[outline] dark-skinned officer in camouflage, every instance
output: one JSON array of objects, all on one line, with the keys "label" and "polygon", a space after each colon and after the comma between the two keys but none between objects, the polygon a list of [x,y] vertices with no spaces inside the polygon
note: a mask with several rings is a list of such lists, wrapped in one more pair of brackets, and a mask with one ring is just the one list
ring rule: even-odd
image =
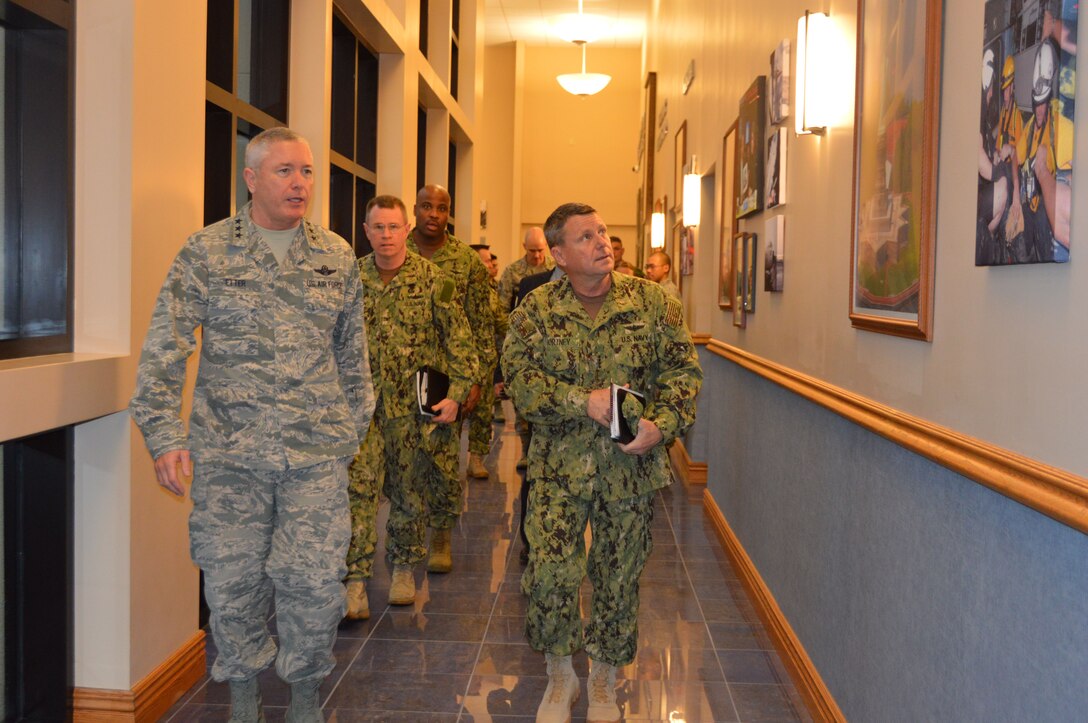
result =
[{"label": "dark-skinned officer in camouflage", "polygon": [[[497,360],[494,342],[494,319],[491,307],[489,276],[486,268],[475,251],[451,234],[448,229],[451,199],[446,189],[439,185],[428,184],[418,191],[413,210],[415,225],[408,239],[408,249],[431,261],[455,281],[456,297],[463,309],[471,330],[477,361],[476,376],[461,409],[462,420],[472,413],[479,402],[484,386],[492,384],[491,372]],[[448,545],[455,518],[431,514],[430,525],[433,529],[428,570],[434,572],[449,572],[453,567]],[[450,459],[448,451],[439,452],[437,446],[445,442],[452,450],[453,465],[445,469],[446,494],[450,497],[450,506],[460,509],[463,493],[457,469],[460,429],[459,424],[449,426],[447,437],[434,435],[435,458]]]},{"label": "dark-skinned officer in camouflage", "polygon": [[[667,295],[655,284],[613,272],[614,259],[606,226],[594,209],[584,204],[563,204],[548,217],[544,229],[553,257],[568,275],[533,291],[510,315],[510,329],[502,353],[507,386],[520,413],[534,426],[527,464],[532,479],[526,532],[531,543],[522,589],[528,596],[527,637],[535,649],[545,652],[549,681],[536,721],[567,721],[579,688],[570,655],[584,646],[591,660],[588,720],[613,721],[622,717],[615,700],[615,669],[634,660],[637,644],[639,577],[651,550],[652,502],[656,491],[671,482],[666,446],[695,421],[695,400],[703,377],[678,300]],[[613,442],[609,437],[610,403],[609,386],[613,382],[641,392],[647,397],[635,438],[626,445]],[[583,634],[577,591],[587,571],[587,553],[583,536],[588,522],[592,532],[587,573],[594,589],[588,623]]]},{"label": "dark-skinned officer in camouflage", "polygon": [[[296,723],[320,721],[319,686],[335,665],[332,650],[344,606],[344,557],[350,536],[346,467],[367,430],[374,405],[366,348],[362,291],[351,250],[344,240],[304,219],[315,174],[308,142],[288,128],[275,128],[257,135],[246,148],[244,178],[253,200],[232,217],[201,230],[188,239],[173,262],[156,303],[143,348],[130,412],[145,437],[160,485],[178,496],[184,495],[183,478],[192,475],[191,556],[203,571],[211,629],[218,653],[210,674],[216,681],[230,681],[231,721],[247,723],[263,720],[257,674],[275,661],[277,673],[292,688],[287,720]],[[196,350],[195,329],[201,327],[202,341],[188,436],[180,413],[187,358]],[[267,621],[274,596],[279,648],[268,632]]]},{"label": "dark-skinned officer in camouflage", "polygon": [[[449,469],[457,466],[457,448],[447,443],[458,414],[458,401],[466,396],[476,374],[476,360],[468,325],[457,298],[454,281],[433,264],[405,248],[410,228],[404,203],[397,197],[382,194],[367,203],[365,231],[374,251],[357,262],[363,289],[369,352],[377,401],[371,430],[349,470],[353,535],[347,559],[348,618],[361,619],[370,617],[364,579],[370,578],[375,551],[378,490],[382,489],[390,502],[386,545],[393,572],[388,602],[394,605],[412,605],[415,597],[414,566],[428,555],[424,537],[427,517],[455,521],[460,512],[446,492],[445,480]],[[450,376],[449,396],[435,405],[436,416],[428,420],[419,413],[414,377],[423,365],[439,369]]]}]

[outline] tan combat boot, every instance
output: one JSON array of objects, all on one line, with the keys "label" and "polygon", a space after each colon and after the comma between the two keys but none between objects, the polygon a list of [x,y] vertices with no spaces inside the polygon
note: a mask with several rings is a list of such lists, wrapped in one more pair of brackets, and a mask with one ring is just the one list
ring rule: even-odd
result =
[{"label": "tan combat boot", "polygon": [[451,535],[451,529],[435,529],[432,534],[427,568],[429,572],[440,573],[449,573],[452,569],[452,562],[450,545]]},{"label": "tan combat boot", "polygon": [[591,659],[591,667],[588,685],[589,706],[587,713],[587,723],[613,723],[622,720],[622,714],[617,705],[615,689],[616,668],[612,665]]},{"label": "tan combat boot", "polygon": [[389,604],[401,606],[414,604],[415,596],[415,587],[412,567],[407,565],[395,565],[389,595]]},{"label": "tan combat boot", "polygon": [[369,605],[364,580],[349,580],[346,587],[347,601],[347,607],[346,618],[350,620],[365,620],[369,619],[370,615]]},{"label": "tan combat boot", "polygon": [[231,713],[228,723],[264,723],[265,719],[262,708],[259,683],[256,676],[242,680],[229,680],[231,707]]},{"label": "tan combat boot", "polygon": [[485,479],[489,477],[489,473],[484,465],[480,455],[470,453],[468,461],[468,466],[467,473],[470,478]]},{"label": "tan combat boot", "polygon": [[537,709],[536,723],[569,723],[571,719],[571,708],[579,695],[579,681],[573,669],[570,656],[561,656],[546,653],[548,683],[542,701]]}]

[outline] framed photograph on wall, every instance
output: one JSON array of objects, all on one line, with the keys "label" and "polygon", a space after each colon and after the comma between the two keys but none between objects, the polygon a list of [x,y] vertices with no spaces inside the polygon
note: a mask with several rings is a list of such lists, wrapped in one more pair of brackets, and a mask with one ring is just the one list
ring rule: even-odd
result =
[{"label": "framed photograph on wall", "polygon": [[762,210],[763,206],[764,148],[764,140],[766,133],[766,75],[757,77],[741,98],[738,123],[738,140],[739,144],[738,161],[740,168],[740,185],[735,216],[741,218]]},{"label": "framed photograph on wall", "polygon": [[778,206],[786,202],[786,184],[785,180],[787,140],[789,134],[785,128],[778,128],[772,132],[767,142],[766,185],[766,205],[768,209]]},{"label": "framed photograph on wall", "polygon": [[778,215],[766,222],[764,236],[765,240],[764,265],[764,290],[770,292],[782,292],[784,287],[784,236],[785,216]]},{"label": "framed photograph on wall", "polygon": [[747,279],[745,258],[746,240],[746,233],[738,233],[732,238],[731,247],[732,261],[733,325],[742,328],[746,328],[746,314],[745,310],[746,284]]},{"label": "framed photograph on wall", "polygon": [[683,203],[683,182],[684,168],[686,164],[686,120],[680,124],[675,134],[674,141],[674,207],[677,219],[682,217]]},{"label": "framed photograph on wall", "polygon": [[690,276],[694,274],[695,251],[695,233],[693,228],[683,228],[681,234],[682,247],[680,249],[680,276]]},{"label": "framed photograph on wall", "polygon": [[734,121],[723,137],[721,175],[721,198],[722,220],[720,227],[720,246],[718,292],[718,306],[723,309],[733,308],[732,250],[732,239],[736,233],[737,221],[735,215],[731,211],[735,206],[738,172],[736,160],[737,130],[738,122]]},{"label": "framed photograph on wall", "polygon": [[1055,0],[1041,5],[1013,0],[989,0],[985,6],[982,52],[982,91],[980,115],[981,143],[980,149],[975,256],[975,266],[1068,262],[1070,254],[1073,176],[1074,122],[1078,0]]},{"label": "framed photograph on wall", "polygon": [[921,0],[909,4],[896,0],[859,0],[858,5],[852,244],[850,290],[850,320],[855,328],[925,340],[930,340],[933,297],[934,258],[942,0]]},{"label": "framed photograph on wall", "polygon": [[746,314],[755,313],[755,298],[757,287],[757,234],[746,233],[744,240],[745,285],[744,302],[744,309]]},{"label": "framed photograph on wall", "polygon": [[653,210],[654,190],[655,143],[656,125],[656,72],[648,72],[644,85],[644,101],[643,114],[645,121],[645,145],[641,156],[642,182],[642,198],[644,218],[648,220]]},{"label": "framed photograph on wall", "polygon": [[773,52],[770,59],[769,94],[768,110],[771,124],[779,125],[788,117],[790,105],[791,63],[791,45],[789,39],[783,39]]}]

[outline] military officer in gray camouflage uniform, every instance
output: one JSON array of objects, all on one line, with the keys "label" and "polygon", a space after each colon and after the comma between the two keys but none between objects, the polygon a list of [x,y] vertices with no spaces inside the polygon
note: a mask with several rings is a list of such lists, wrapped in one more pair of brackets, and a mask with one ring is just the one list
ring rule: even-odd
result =
[{"label": "military officer in gray camouflage uniform", "polygon": [[[447,190],[440,185],[428,184],[419,190],[413,210],[415,225],[407,241],[408,248],[436,265],[452,279],[456,286],[456,297],[463,309],[471,330],[477,360],[476,375],[461,408],[462,420],[471,414],[479,402],[484,387],[493,383],[490,370],[494,368],[497,357],[494,342],[494,319],[491,304],[489,277],[487,270],[476,252],[449,232],[448,227],[451,199]],[[460,424],[450,426],[431,436],[432,448],[436,459],[452,459],[452,465],[444,466],[444,488],[449,500],[449,507],[460,510],[463,493],[457,467],[460,431]],[[428,571],[449,572],[452,568],[452,561],[448,553],[452,528],[458,515],[436,514],[433,510],[429,521],[433,531]]]},{"label": "military officer in gray camouflage uniform", "polygon": [[[695,398],[703,378],[678,300],[665,294],[658,285],[613,272],[613,254],[605,224],[594,209],[584,204],[565,204],[548,216],[544,232],[555,260],[567,273],[566,278],[542,285],[510,314],[510,329],[503,350],[503,367],[508,387],[518,409],[533,426],[527,472],[532,478],[526,531],[530,542],[529,563],[522,580],[523,590],[528,596],[527,635],[532,646],[546,654],[549,683],[537,714],[537,721],[567,721],[580,686],[571,666],[571,655],[584,646],[591,660],[588,720],[620,720],[614,689],[616,670],[636,657],[639,577],[651,550],[652,503],[655,491],[671,482],[666,445],[685,431],[695,421]],[[647,395],[635,437],[627,445],[610,440],[610,383],[626,385]],[[587,571],[587,554],[583,537],[588,522],[592,531],[587,573],[594,588],[589,617],[584,634],[579,613],[578,588]]]},{"label": "military officer in gray camouflage uniform", "polygon": [[[476,358],[468,325],[456,295],[456,284],[433,264],[405,248],[410,227],[402,200],[383,194],[367,204],[365,230],[374,251],[357,262],[363,288],[369,353],[377,400],[373,424],[349,471],[353,535],[348,557],[348,618],[359,619],[370,617],[364,581],[371,576],[376,540],[376,519],[379,489],[383,489],[390,502],[386,544],[388,557],[394,566],[388,602],[394,605],[412,605],[416,594],[412,568],[428,554],[424,538],[428,511],[432,517],[455,519],[460,509],[452,508],[443,483],[448,469],[457,467],[457,448],[448,444],[449,432],[457,418],[458,400],[465,398],[476,375]],[[436,416],[429,420],[420,415],[414,381],[416,372],[424,365],[439,369],[451,377],[448,397],[435,405]],[[445,550],[432,550],[432,561],[444,553],[449,564],[448,537]],[[431,438],[441,435],[438,445],[430,443]]]},{"label": "military officer in gray camouflage uniform", "polygon": [[[191,554],[204,573],[211,628],[218,652],[211,674],[216,681],[230,681],[232,721],[263,721],[257,675],[275,661],[277,673],[292,689],[287,721],[320,721],[319,686],[335,665],[332,650],[344,606],[344,558],[350,535],[346,468],[369,424],[374,405],[364,330],[362,290],[351,250],[344,240],[304,219],[313,183],[313,158],[307,141],[287,128],[275,128],[257,135],[246,148],[244,178],[253,199],[233,216],[193,234],[177,254],[157,300],[139,364],[137,386],[129,407],[153,457],[158,483],[176,495],[184,495],[183,478],[192,475]],[[196,350],[195,331],[199,326],[203,338],[188,435],[180,413],[187,358]],[[274,596],[279,650],[265,624]]]}]

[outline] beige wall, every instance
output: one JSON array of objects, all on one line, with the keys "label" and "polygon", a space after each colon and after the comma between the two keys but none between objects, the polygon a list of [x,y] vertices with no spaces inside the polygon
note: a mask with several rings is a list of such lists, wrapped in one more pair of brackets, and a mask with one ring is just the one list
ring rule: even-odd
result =
[{"label": "beige wall", "polygon": [[[695,286],[704,290],[696,305],[695,329],[774,361],[904,411],[1081,475],[1088,473],[1088,447],[1080,443],[1088,385],[1081,371],[1088,347],[1088,265],[1076,261],[1088,249],[1088,226],[1073,219],[1072,262],[1008,268],[975,268],[973,261],[982,4],[945,2],[944,19],[933,342],[927,343],[852,329],[847,314],[851,246],[852,108],[844,108],[847,121],[830,128],[825,137],[789,137],[788,186],[791,200],[782,210],[786,218],[785,293],[773,295],[760,291],[746,330],[734,328],[727,313],[717,309],[712,290],[716,281],[719,209],[700,229]],[[658,72],[658,109],[667,99],[670,133],[656,159],[655,185],[672,188],[672,132],[686,119],[689,153],[696,153],[719,184],[722,136],[737,114],[737,100],[756,75],[768,73],[768,55],[781,39],[794,37],[797,19],[807,7],[801,0],[766,4],[729,0],[690,0],[655,4],[646,53],[646,69]],[[853,42],[857,7],[854,1],[832,0],[824,4],[849,51]],[[697,74],[689,95],[680,94],[680,78],[693,58]],[[1088,184],[1074,185],[1073,209],[1086,206]],[[761,235],[768,213],[746,219],[742,226]],[[1084,167],[1088,145],[1078,138],[1075,166]]]},{"label": "beige wall", "polygon": [[597,208],[606,222],[615,227],[634,226],[639,176],[632,171],[636,158],[640,116],[640,49],[634,48],[587,48],[587,71],[607,73],[613,77],[609,86],[595,96],[576,97],[563,90],[554,78],[561,73],[579,72],[581,65],[581,53],[573,45],[569,48],[528,47],[525,54],[525,86],[521,218],[521,226],[542,225],[549,214],[560,204],[571,201],[583,201]]},{"label": "beige wall", "polygon": [[488,228],[481,231],[481,241],[487,243],[498,256],[503,267],[520,254],[520,228],[522,148],[522,115],[524,47],[520,42],[486,46],[483,106],[481,121],[481,135],[486,141],[480,146],[481,166],[478,179],[481,200],[487,202]]}]

